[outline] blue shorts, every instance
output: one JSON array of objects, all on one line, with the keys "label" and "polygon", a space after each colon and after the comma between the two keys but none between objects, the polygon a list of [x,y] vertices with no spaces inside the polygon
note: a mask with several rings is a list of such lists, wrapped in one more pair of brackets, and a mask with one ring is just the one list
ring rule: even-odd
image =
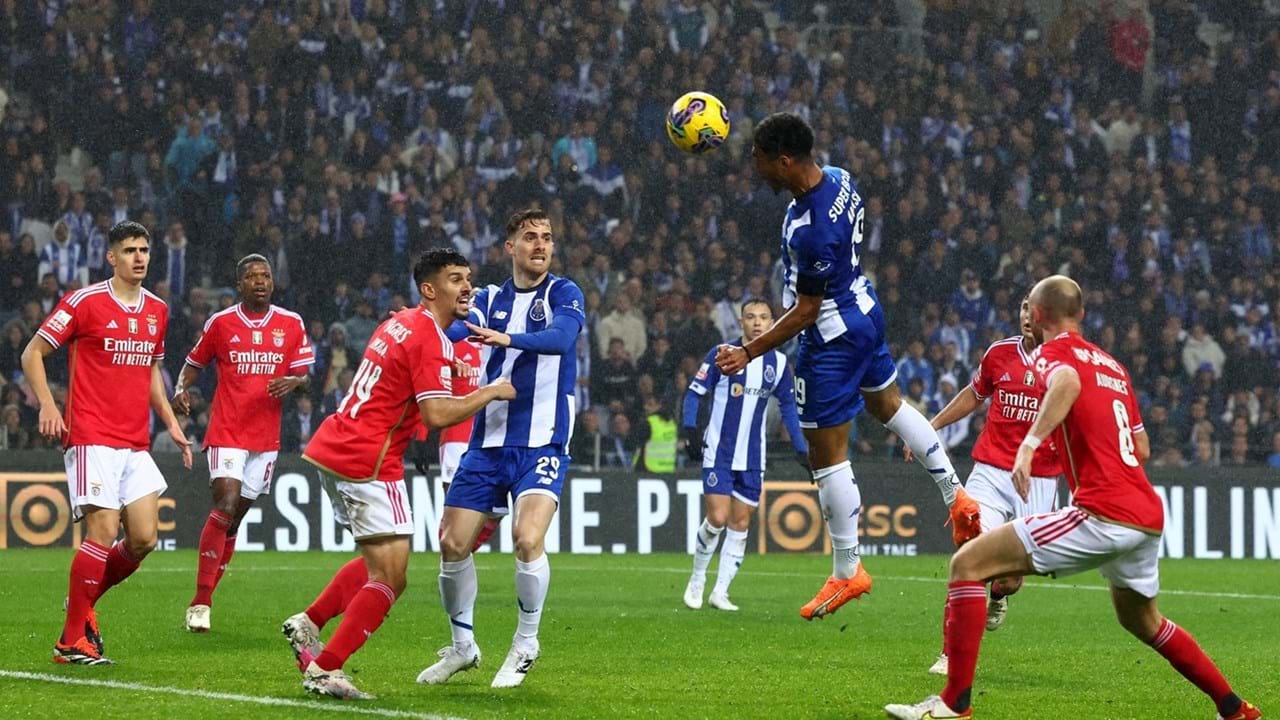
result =
[{"label": "blue shorts", "polygon": [[758,507],[762,486],[763,472],[759,470],[736,471],[723,468],[703,468],[703,482],[704,494],[730,495],[744,503],[753,507]]},{"label": "blue shorts", "polygon": [[508,495],[515,501],[522,495],[531,493],[547,495],[558,502],[570,458],[554,445],[535,448],[506,447],[469,449],[464,454],[446,495],[444,505],[469,509],[484,513],[505,512],[508,507]]},{"label": "blue shorts", "polygon": [[796,398],[801,428],[819,428],[837,426],[852,420],[866,406],[860,392],[883,390],[896,380],[897,370],[885,339],[883,315],[877,305],[869,315],[858,315],[861,321],[842,335],[823,344],[813,327],[801,334],[796,365]]}]

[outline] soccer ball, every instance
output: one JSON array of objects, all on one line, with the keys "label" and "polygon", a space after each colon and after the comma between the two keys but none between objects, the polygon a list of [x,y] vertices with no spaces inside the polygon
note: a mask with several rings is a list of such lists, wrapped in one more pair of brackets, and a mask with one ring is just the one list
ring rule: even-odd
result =
[{"label": "soccer ball", "polygon": [[694,91],[681,96],[672,106],[667,117],[666,128],[669,138],[683,152],[699,154],[718,148],[727,138],[730,130],[730,121],[725,107],[719,99],[707,93]]}]

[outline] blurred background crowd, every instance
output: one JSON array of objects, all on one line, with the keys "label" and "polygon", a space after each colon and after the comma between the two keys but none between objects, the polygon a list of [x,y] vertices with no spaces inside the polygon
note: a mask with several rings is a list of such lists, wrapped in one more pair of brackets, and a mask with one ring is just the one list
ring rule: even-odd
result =
[{"label": "blurred background crowd", "polygon": [[[1017,305],[1035,279],[1060,271],[1079,279],[1088,294],[1087,334],[1132,369],[1157,465],[1280,464],[1278,229],[1280,225],[1280,4],[1271,0],[1062,0],[1058,16],[1040,17],[1019,0],[871,0],[819,3],[808,0],[212,0],[200,3],[94,0],[2,0],[0,9],[0,362],[0,448],[40,447],[34,401],[21,376],[20,350],[62,293],[106,277],[105,232],[118,219],[140,220],[154,235],[149,286],[171,304],[167,372],[175,376],[209,314],[232,303],[235,261],[257,251],[274,263],[277,303],[304,314],[318,352],[310,393],[290,400],[284,431],[286,450],[298,450],[344,393],[365,342],[387,311],[418,301],[408,273],[414,255],[427,247],[450,244],[471,258],[478,283],[499,283],[510,273],[501,231],[508,213],[536,203],[551,212],[558,240],[555,270],[576,280],[586,293],[589,321],[579,341],[578,462],[629,466],[640,449],[647,415],[678,418],[684,389],[710,347],[739,337],[738,305],[750,297],[778,301],[780,223],[787,201],[754,179],[748,158],[752,125],[774,110],[796,111],[815,125],[820,161],[850,169],[868,206],[862,259],[884,306],[902,387],[912,402],[932,414],[968,383],[988,343],[1017,332]],[[691,88],[713,92],[729,107],[733,128],[729,143],[709,156],[682,156],[665,140],[663,118],[673,98]],[[888,456],[899,451],[875,420],[855,428],[857,454]],[[215,376],[204,374],[188,433],[201,438]],[[982,428],[978,416],[947,431],[946,442],[962,454]],[[50,373],[65,396],[65,354],[57,354]]]}]

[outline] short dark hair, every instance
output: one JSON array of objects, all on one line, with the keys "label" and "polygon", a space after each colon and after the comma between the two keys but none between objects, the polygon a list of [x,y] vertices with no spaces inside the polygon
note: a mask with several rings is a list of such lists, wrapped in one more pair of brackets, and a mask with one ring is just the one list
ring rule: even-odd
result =
[{"label": "short dark hair", "polygon": [[512,214],[506,224],[506,237],[509,238],[515,234],[526,222],[545,220],[549,222],[550,218],[547,212],[537,207],[530,207]]},{"label": "short dark hair", "polygon": [[457,266],[470,267],[467,258],[451,247],[435,247],[425,251],[416,262],[413,269],[413,275],[416,285],[431,281],[444,268],[450,266]]},{"label": "short dark hair", "polygon": [[773,310],[772,305],[768,300],[761,298],[750,298],[740,303],[740,315],[745,313],[746,308],[753,305],[764,305],[769,311],[772,316]]},{"label": "short dark hair", "polygon": [[127,220],[116,223],[110,230],[108,236],[110,246],[114,247],[125,240],[130,238],[141,237],[145,239],[150,243],[151,239],[150,233],[142,224],[135,221]]},{"label": "short dark hair", "polygon": [[753,137],[753,144],[768,156],[773,157],[786,155],[795,159],[805,159],[811,156],[814,144],[814,132],[804,119],[794,113],[780,112],[769,115],[756,126]]},{"label": "short dark hair", "polygon": [[272,268],[267,258],[260,254],[254,253],[245,256],[237,263],[236,270],[236,275],[237,279],[242,279],[247,271],[248,266],[257,263],[267,264],[268,270]]}]

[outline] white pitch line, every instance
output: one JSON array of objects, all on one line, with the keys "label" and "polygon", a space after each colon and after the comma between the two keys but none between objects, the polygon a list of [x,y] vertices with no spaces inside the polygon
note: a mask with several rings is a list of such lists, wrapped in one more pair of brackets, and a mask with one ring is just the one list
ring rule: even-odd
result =
[{"label": "white pitch line", "polygon": [[270,706],[302,708],[315,711],[367,715],[396,718],[410,718],[416,720],[462,720],[456,717],[389,709],[353,706],[346,704],[308,702],[296,699],[217,692],[166,686],[156,686],[120,681],[66,677],[52,674],[5,670],[0,669],[0,678],[5,678],[71,685],[99,687],[148,693],[155,693]]},{"label": "white pitch line", "polygon": [[[1161,588],[1160,595],[1228,599],[1280,601],[1280,595],[1168,589]],[[604,566],[600,567],[570,566],[555,564],[555,571],[583,572],[620,572],[686,574],[690,571],[684,568]],[[1028,580],[1025,586],[1055,590],[1079,590],[1101,592],[1109,592],[1109,587],[1105,586]],[[313,568],[293,566],[244,566],[235,568],[235,572],[284,572],[317,570]],[[813,573],[741,570],[738,575],[766,577],[807,578],[816,577]],[[945,578],[916,576],[876,575],[878,579],[896,581],[944,584],[948,582]],[[145,570],[149,573],[192,573],[193,569],[165,567]],[[21,572],[66,572],[65,568],[25,568]],[[477,569],[485,571],[507,569],[506,565],[496,566],[486,563],[477,565]]]}]

